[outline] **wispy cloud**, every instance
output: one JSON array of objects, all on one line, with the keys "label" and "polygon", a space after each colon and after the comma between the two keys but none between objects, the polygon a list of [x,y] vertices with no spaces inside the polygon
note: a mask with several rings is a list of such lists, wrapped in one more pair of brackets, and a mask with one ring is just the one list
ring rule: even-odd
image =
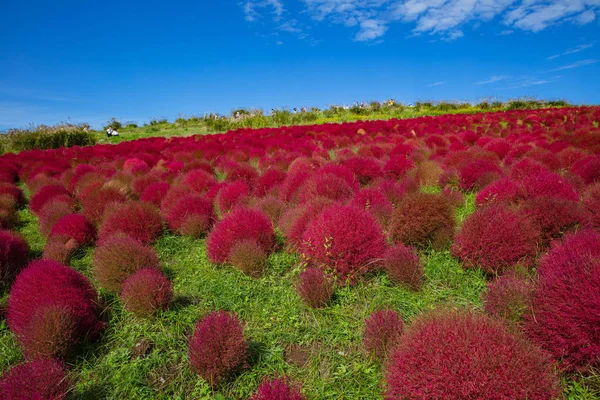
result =
[{"label": "wispy cloud", "polygon": [[447,81],[441,81],[433,83],[432,83],[426,86],[427,87],[433,87],[443,85],[447,83]]},{"label": "wispy cloud", "polygon": [[577,68],[593,64],[600,62],[600,60],[592,59],[584,59],[586,60],[581,60],[571,64],[562,66],[554,69],[549,70],[548,72],[553,72]]},{"label": "wispy cloud", "polygon": [[283,3],[279,0],[264,0],[260,1],[254,0],[247,0],[239,4],[242,6],[246,21],[253,22],[261,18],[262,14],[258,10],[265,9],[270,9],[274,20],[278,21],[282,16],[285,10],[284,11]]},{"label": "wispy cloud", "polygon": [[510,76],[500,75],[502,76],[492,76],[488,79],[481,81],[475,83],[478,85],[484,85],[493,83],[505,80],[510,78]]},{"label": "wispy cloud", "polygon": [[559,80],[562,76],[557,76],[544,78],[540,78],[536,76],[522,76],[518,78],[509,81],[509,86],[504,89],[515,89],[527,87],[537,86],[549,84]]},{"label": "wispy cloud", "polygon": [[586,44],[582,44],[577,46],[562,53],[556,54],[551,56],[546,59],[548,60],[552,60],[558,58],[562,56],[578,53],[587,49],[595,45],[593,44],[595,43],[590,43]]},{"label": "wispy cloud", "polygon": [[[354,41],[380,41],[393,23],[412,24],[412,35],[428,34],[437,36],[445,40],[455,40],[463,36],[468,25],[475,28],[498,17],[506,27],[497,34],[507,35],[519,30],[538,32],[551,26],[567,22],[579,25],[584,25],[594,21],[600,9],[600,0],[300,0],[304,8],[298,11],[298,16],[308,14],[314,23],[326,21],[353,29]],[[277,19],[288,13],[281,0],[247,0],[241,3],[247,20],[253,21],[261,17],[260,9],[270,9]]]}]

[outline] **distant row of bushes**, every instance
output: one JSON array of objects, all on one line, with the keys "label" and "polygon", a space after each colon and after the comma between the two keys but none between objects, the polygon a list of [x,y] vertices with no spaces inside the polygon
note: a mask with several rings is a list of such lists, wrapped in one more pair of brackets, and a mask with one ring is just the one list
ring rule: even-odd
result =
[{"label": "distant row of bushes", "polygon": [[0,154],[11,152],[17,152],[36,149],[54,149],[62,147],[83,146],[94,145],[97,141],[96,135],[92,132],[87,124],[76,125],[66,124],[59,124],[61,125],[49,126],[41,125],[36,127],[25,129],[14,129],[10,130],[5,134],[0,135]]}]

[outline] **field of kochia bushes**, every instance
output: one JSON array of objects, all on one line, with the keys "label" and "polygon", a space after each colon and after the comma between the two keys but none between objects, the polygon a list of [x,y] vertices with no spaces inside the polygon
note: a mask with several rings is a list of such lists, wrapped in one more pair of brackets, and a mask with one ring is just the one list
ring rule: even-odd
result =
[{"label": "field of kochia bushes", "polygon": [[[575,393],[566,389],[585,384],[586,397],[600,393],[600,107],[582,107],[250,130],[243,129],[219,135],[178,138],[154,138],[108,145],[6,154],[0,158],[0,275],[1,291],[0,354],[11,355],[1,362],[0,399],[48,399],[138,396],[166,398],[226,397],[260,399],[353,398],[428,399],[555,399]],[[320,365],[305,383],[293,356],[269,361],[282,345],[289,354],[304,345],[328,342],[328,337],[311,337],[303,316],[315,321],[338,321],[361,329],[331,343],[348,343],[331,351],[341,357],[352,354],[356,376],[370,377],[347,383],[358,390],[351,395],[343,386],[329,387],[330,375],[346,373],[333,365]],[[117,342],[118,332],[137,325],[164,330],[171,346],[142,342],[134,363],[171,351],[176,362],[158,377],[155,364],[143,378],[129,380],[116,372],[96,387],[85,387],[101,373],[96,364]],[[195,285],[209,286],[218,274],[234,274],[245,295],[233,304],[208,296],[187,304],[182,293]],[[360,292],[378,293],[382,287],[393,295],[411,296],[417,306],[378,307],[361,317],[343,302]],[[295,315],[268,315],[251,322],[252,289],[276,286]],[[446,283],[432,275],[454,262],[470,283],[481,277],[482,290],[467,287],[469,302],[441,294],[430,300]],[[200,273],[166,266],[165,242],[179,238],[191,246],[180,253],[198,252],[207,260]],[[289,266],[275,270],[273,264],[290,256]],[[40,237],[43,248],[35,249],[28,237]],[[304,343],[289,343],[296,333],[304,335]],[[37,222],[34,236],[23,218]],[[318,328],[337,336],[336,325]],[[370,307],[368,295],[358,307]],[[285,330],[287,337],[267,336]]]}]

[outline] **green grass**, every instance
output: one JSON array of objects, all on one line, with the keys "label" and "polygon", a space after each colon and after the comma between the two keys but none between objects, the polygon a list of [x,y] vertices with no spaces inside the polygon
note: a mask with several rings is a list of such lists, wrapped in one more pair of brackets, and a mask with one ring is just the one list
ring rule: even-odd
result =
[{"label": "green grass", "polygon": [[[100,341],[84,345],[68,363],[76,382],[72,397],[76,399],[157,399],[218,398],[245,399],[254,391],[264,376],[287,374],[300,383],[309,399],[381,399],[384,374],[381,364],[371,359],[362,349],[362,332],[364,319],[375,309],[389,307],[399,310],[407,324],[416,315],[439,306],[482,308],[480,297],[486,285],[485,276],[479,270],[465,270],[447,251],[422,253],[425,265],[426,281],[421,291],[413,292],[393,285],[384,273],[373,274],[356,286],[337,288],[332,303],[324,309],[314,310],[304,305],[297,296],[294,287],[301,265],[296,255],[279,252],[271,255],[264,276],[259,279],[249,278],[231,267],[212,265],[207,259],[204,241],[166,234],[154,244],[163,266],[174,285],[176,297],[171,308],[151,319],[137,319],[125,311],[116,296],[100,291],[109,325]],[[187,355],[187,337],[192,333],[195,323],[210,311],[220,309],[234,311],[246,324],[246,335],[251,344],[252,366],[224,384],[214,394],[207,384],[189,369]],[[565,393],[569,399],[596,399],[600,385],[599,375],[564,379]],[[13,335],[2,320],[0,324],[0,373],[21,360],[21,354]],[[20,231],[32,246],[32,255],[39,256],[45,242],[38,232],[36,218],[26,210],[22,210]],[[78,254],[70,264],[76,269],[91,277],[92,250],[88,249]],[[459,222],[474,210],[474,195],[468,195],[466,205],[457,211]],[[298,354],[305,358],[306,365],[299,364]],[[291,349],[296,352],[296,361],[290,359]]]}]

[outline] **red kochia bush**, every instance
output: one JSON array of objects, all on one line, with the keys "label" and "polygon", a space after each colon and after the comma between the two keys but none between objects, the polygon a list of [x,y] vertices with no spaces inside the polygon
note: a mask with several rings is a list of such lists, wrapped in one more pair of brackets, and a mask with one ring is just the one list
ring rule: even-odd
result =
[{"label": "red kochia bush", "polygon": [[433,248],[440,249],[446,247],[450,244],[455,229],[456,221],[453,208],[449,201],[439,195],[417,192],[406,196],[392,214],[389,226],[389,236],[392,241],[417,246],[423,248],[430,244]]},{"label": "red kochia bush", "polygon": [[38,215],[38,220],[40,233],[45,237],[49,236],[54,225],[65,216],[74,213],[74,202],[66,201],[53,201],[44,206]]},{"label": "red kochia bush", "polygon": [[562,242],[556,242],[549,253],[541,260],[539,270],[539,280],[533,298],[533,314],[527,317],[525,327],[527,335],[538,344],[549,351],[568,369],[577,370],[600,365],[600,281],[600,234],[590,230],[583,230],[577,233],[566,236]]},{"label": "red kochia bush", "polygon": [[385,239],[380,227],[371,215],[367,212],[354,207],[334,205],[324,210],[317,218],[313,220],[304,233],[304,238],[300,246],[300,252],[311,265],[327,270],[331,270],[344,280],[348,279],[352,284],[359,276],[375,269],[385,250]]},{"label": "red kochia bush", "polygon": [[80,245],[87,245],[92,243],[95,238],[95,231],[92,225],[88,223],[87,219],[82,214],[71,214],[63,217],[53,226],[49,237],[58,237],[56,236],[72,239]]},{"label": "red kochia bush", "polygon": [[22,190],[13,184],[0,182],[0,196],[8,196],[15,201],[15,207],[19,207],[23,205],[25,200],[23,194]]},{"label": "red kochia bush", "polygon": [[14,278],[27,263],[29,247],[26,241],[19,235],[10,231],[4,230],[0,230],[0,283],[7,284],[11,283]]},{"label": "red kochia bush", "polygon": [[412,290],[420,290],[424,276],[424,267],[417,253],[411,248],[407,247],[402,244],[398,244],[387,249],[383,257],[383,265],[388,275],[394,283],[406,286]]},{"label": "red kochia bush", "polygon": [[582,202],[585,214],[587,219],[591,225],[597,228],[600,228],[600,183],[591,186],[586,190],[583,196]]},{"label": "red kochia bush", "polygon": [[[32,342],[47,342],[46,350],[51,351],[53,345],[58,346],[57,351],[63,351],[65,346],[72,346],[76,343],[64,343],[65,336],[76,341],[86,336],[94,338],[99,334],[104,327],[104,323],[99,319],[100,311],[97,294],[85,276],[70,268],[53,261],[42,260],[31,263],[17,277],[11,289],[7,309],[7,323],[9,327],[16,335],[23,347]],[[35,329],[32,324],[44,323],[49,327],[45,330]],[[64,319],[67,312],[70,314],[71,322],[63,324],[56,321]],[[47,312],[53,312],[56,316],[48,316]],[[26,355],[32,349],[25,348]],[[59,314],[54,313],[58,308]]]},{"label": "red kochia bush", "polygon": [[7,400],[23,400],[27,399],[52,400],[66,400],[70,389],[71,383],[67,376],[64,364],[60,361],[52,359],[39,359],[15,366],[3,374],[0,380],[0,398]]},{"label": "red kochia bush", "polygon": [[454,244],[452,248],[452,255],[462,260],[465,266],[469,268],[481,267],[485,271],[489,273],[496,273],[514,265],[520,263],[527,265],[531,263],[537,252],[537,245],[540,240],[540,233],[529,219],[521,213],[499,207],[489,207],[477,211],[468,217],[464,223],[460,232],[456,235]]},{"label": "red kochia bush", "polygon": [[530,312],[532,296],[534,285],[531,279],[519,275],[513,272],[510,272],[496,278],[488,284],[487,290],[483,294],[483,300],[486,312],[492,316],[504,318],[511,321],[520,322],[526,312]]},{"label": "red kochia bush", "polygon": [[226,262],[233,246],[238,242],[247,239],[255,240],[267,254],[271,252],[275,242],[275,237],[273,227],[271,221],[261,211],[243,208],[238,208],[229,214],[215,226],[208,236],[207,241],[207,251],[209,260],[214,263],[222,263]]},{"label": "red kochia bush", "polygon": [[122,282],[129,276],[140,269],[147,268],[158,268],[159,260],[157,254],[153,248],[125,235],[117,235],[102,241],[95,250],[92,262],[93,268],[92,272],[95,280],[99,283],[102,288],[116,292],[120,290]]},{"label": "red kochia bush", "polygon": [[288,378],[275,378],[270,380],[264,379],[256,391],[249,400],[305,400],[305,399],[297,388],[290,385]]},{"label": "red kochia bush", "polygon": [[250,190],[247,184],[244,181],[240,180],[227,184],[220,189],[215,199],[215,203],[220,214],[223,215],[229,212],[236,207],[247,205]]},{"label": "red kochia bush", "polygon": [[160,310],[166,310],[173,296],[173,291],[171,283],[165,275],[159,270],[155,268],[144,268],[134,273],[125,280],[122,285],[122,289],[120,297],[128,311],[140,317],[146,317],[151,315]]},{"label": "red kochia bush", "polygon": [[315,308],[324,307],[330,300],[333,294],[334,288],[333,282],[329,279],[321,269],[315,268],[308,268],[300,274],[296,287],[298,294],[310,307]]},{"label": "red kochia bush", "polygon": [[50,185],[42,187],[31,199],[30,202],[30,208],[33,212],[37,214],[43,207],[47,202],[51,201],[54,197],[64,195],[68,196],[69,194],[67,190],[63,186],[55,185]]},{"label": "red kochia bush", "polygon": [[83,214],[88,218],[88,220],[95,224],[99,224],[102,220],[106,208],[110,205],[116,203],[121,203],[126,200],[126,196],[116,189],[108,187],[103,187],[82,199]]},{"label": "red kochia bush", "polygon": [[483,315],[452,311],[435,311],[421,317],[413,323],[400,339],[389,364],[386,378],[388,384],[387,399],[507,399],[553,400],[560,395],[559,381],[545,353],[519,336],[508,331],[502,323]]},{"label": "red kochia bush", "polygon": [[189,341],[188,354],[192,370],[203,378],[211,387],[215,387],[230,374],[246,364],[248,346],[245,339],[241,321],[233,314],[222,311],[210,313],[197,323],[194,332]]},{"label": "red kochia bush", "polygon": [[523,204],[523,213],[529,217],[534,223],[542,234],[542,240],[544,244],[549,244],[553,239],[558,238],[565,233],[576,228],[580,224],[584,223],[585,217],[583,211],[579,204],[574,202],[557,197],[544,196],[542,197],[537,197],[526,200]]},{"label": "red kochia bush", "polygon": [[267,255],[262,247],[253,239],[246,239],[235,242],[228,257],[230,263],[245,274],[254,277],[258,277],[262,275],[267,261]]},{"label": "red kochia bush", "polygon": [[141,201],[153,204],[160,207],[161,202],[166,195],[170,188],[169,184],[165,182],[157,182],[149,185],[145,188],[140,197]]},{"label": "red kochia bush", "polygon": [[162,222],[158,208],[148,203],[131,201],[121,204],[116,204],[108,210],[102,224],[98,235],[99,239],[104,239],[116,233],[123,233],[144,243],[151,243],[158,237],[162,230]]},{"label": "red kochia bush", "polygon": [[459,181],[461,189],[466,191],[480,188],[498,179],[502,173],[501,168],[493,161],[482,159],[484,160],[476,160],[465,165],[459,170]]},{"label": "red kochia bush", "polygon": [[198,237],[203,236],[210,228],[214,222],[215,216],[211,202],[206,199],[196,194],[190,194],[177,200],[174,205],[165,209],[163,216],[166,221],[168,226],[171,230],[183,235]]},{"label": "red kochia bush", "polygon": [[403,321],[395,310],[377,310],[365,320],[365,329],[363,339],[363,344],[366,350],[380,360],[385,360],[398,342],[401,336],[403,329]]},{"label": "red kochia bush", "polygon": [[66,305],[41,305],[33,311],[33,315],[29,324],[27,333],[21,336],[20,339],[24,354],[27,359],[46,358],[63,358],[69,356],[73,349],[74,345],[78,339],[76,322],[71,311]]}]

